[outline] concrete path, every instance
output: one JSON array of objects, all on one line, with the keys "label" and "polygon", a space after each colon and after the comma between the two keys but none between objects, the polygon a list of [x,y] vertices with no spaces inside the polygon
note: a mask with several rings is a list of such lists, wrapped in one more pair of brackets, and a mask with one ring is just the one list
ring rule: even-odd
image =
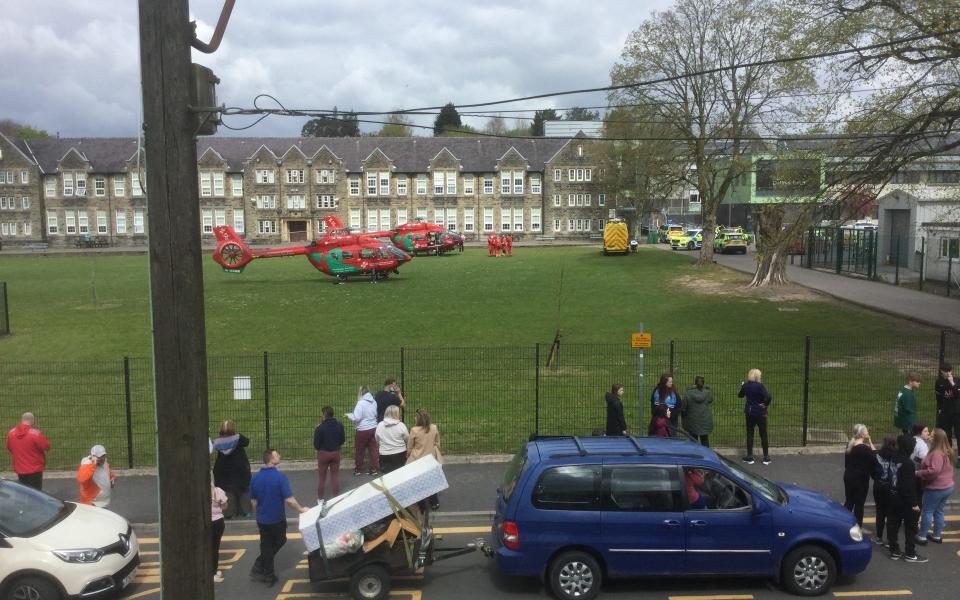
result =
[{"label": "concrete path", "polygon": [[[905,318],[935,327],[960,331],[960,299],[942,297],[888,284],[809,269],[787,263],[787,275],[789,280],[797,284],[845,301],[895,316]],[[729,268],[751,274],[755,272],[755,254],[751,252],[745,255],[716,255],[717,263]]]}]

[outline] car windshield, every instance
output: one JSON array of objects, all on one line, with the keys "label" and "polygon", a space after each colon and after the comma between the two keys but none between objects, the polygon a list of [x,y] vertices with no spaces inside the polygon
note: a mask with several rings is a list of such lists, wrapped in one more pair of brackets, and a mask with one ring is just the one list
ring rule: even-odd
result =
[{"label": "car windshield", "polygon": [[28,537],[42,532],[70,512],[72,506],[42,492],[11,481],[0,480],[0,532],[9,537]]},{"label": "car windshield", "polygon": [[781,505],[785,503],[787,497],[784,491],[780,487],[766,479],[748,470],[718,454],[718,456],[721,460],[730,470],[744,481],[750,484],[753,489],[762,495],[766,499]]}]

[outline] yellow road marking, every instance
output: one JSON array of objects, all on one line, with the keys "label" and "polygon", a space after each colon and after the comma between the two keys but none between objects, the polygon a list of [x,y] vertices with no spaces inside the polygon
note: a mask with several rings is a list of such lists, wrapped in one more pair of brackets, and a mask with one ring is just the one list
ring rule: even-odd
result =
[{"label": "yellow road marking", "polygon": [[160,592],[162,588],[154,588],[142,591],[129,596],[121,597],[125,600],[132,600],[132,599],[145,597],[149,595],[155,594]]},{"label": "yellow road marking", "polygon": [[877,590],[873,591],[860,591],[838,592],[834,592],[833,595],[840,598],[849,597],[878,597],[901,596],[912,596],[912,591],[908,590]]},{"label": "yellow road marking", "polygon": [[[960,515],[945,515],[945,521],[951,522],[955,522],[960,521]],[[864,524],[875,524],[875,517],[868,517],[864,519]]]},{"label": "yellow road marking", "polygon": [[[337,598],[343,598],[344,593],[328,592],[321,593],[315,592],[308,593],[281,593],[276,596],[276,600],[308,599]],[[412,600],[422,600],[422,592],[413,590],[396,590],[388,592],[390,597],[403,597]]]},{"label": "yellow road marking", "polygon": [[[491,530],[490,526],[472,526],[470,527],[438,527],[433,529],[434,535],[453,534],[462,534],[489,533]],[[243,535],[227,535],[223,536],[222,541],[227,542],[240,542],[259,541],[259,534],[245,534]],[[159,538],[152,537],[150,538],[140,538],[139,541],[141,545],[153,545],[159,543]],[[301,534],[297,533],[289,533],[286,538],[289,540],[301,539]],[[960,520],[959,515],[956,520]]]}]

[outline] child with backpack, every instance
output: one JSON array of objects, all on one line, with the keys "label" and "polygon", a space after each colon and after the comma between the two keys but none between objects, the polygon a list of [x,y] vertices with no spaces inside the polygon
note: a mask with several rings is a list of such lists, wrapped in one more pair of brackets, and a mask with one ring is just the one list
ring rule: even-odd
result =
[{"label": "child with backpack", "polygon": [[873,475],[874,482],[873,489],[873,496],[875,501],[876,517],[876,530],[872,541],[878,545],[886,545],[883,535],[890,508],[891,497],[894,492],[891,488],[896,479],[896,472],[899,467],[897,447],[897,437],[893,434],[889,434],[884,437],[881,447],[874,458],[876,463]]},{"label": "child with backpack", "polygon": [[[915,541],[918,527],[917,518],[920,510],[916,484],[915,466],[910,457],[916,443],[915,437],[905,433],[898,438],[898,453],[896,459],[899,463],[894,476],[895,481],[891,481],[891,491],[889,513],[887,524],[887,538],[889,543],[891,560],[898,560],[902,558],[905,562],[916,563],[928,562],[927,558],[915,553]],[[900,552],[898,540],[901,524],[903,525],[905,537],[904,552]]]}]

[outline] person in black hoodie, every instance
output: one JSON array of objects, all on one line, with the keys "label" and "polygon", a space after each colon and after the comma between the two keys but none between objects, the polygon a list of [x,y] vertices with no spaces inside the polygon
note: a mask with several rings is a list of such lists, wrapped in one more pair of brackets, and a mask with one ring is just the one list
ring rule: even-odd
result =
[{"label": "person in black hoodie", "polygon": [[748,373],[746,382],[743,382],[737,397],[745,398],[744,412],[745,416],[747,433],[746,438],[747,453],[743,460],[748,464],[754,464],[753,446],[755,426],[759,431],[763,453],[762,463],[766,465],[770,465],[769,448],[767,430],[767,410],[773,398],[761,382],[762,372],[758,369],[751,369]]},{"label": "person in black hoodie", "polygon": [[225,491],[228,497],[227,509],[224,513],[224,517],[229,519],[235,516],[247,517],[252,510],[249,498],[249,488],[251,477],[251,468],[245,449],[249,444],[249,439],[237,432],[235,423],[229,419],[222,423],[219,431],[219,435],[213,442],[213,446],[217,453],[213,470],[215,485]]},{"label": "person in black hoodie", "polygon": [[606,435],[611,436],[623,436],[628,435],[628,430],[624,415],[623,405],[621,398],[624,392],[624,386],[620,384],[614,384],[609,392],[605,396],[607,412],[606,421]]},{"label": "person in black hoodie", "polygon": [[937,426],[946,432],[948,441],[952,446],[952,441],[955,436],[960,447],[960,383],[953,373],[953,366],[948,363],[941,363],[939,375],[935,385],[935,391],[937,406]]},{"label": "person in black hoodie", "polygon": [[845,455],[844,485],[845,491],[845,500],[844,507],[852,512],[855,516],[859,526],[863,526],[864,507],[868,492],[871,476],[874,472],[876,463],[874,448],[867,426],[857,423],[853,428],[853,436],[849,442]]},{"label": "person in black hoodie", "polygon": [[878,545],[886,545],[883,535],[890,508],[891,497],[894,492],[891,487],[891,483],[896,479],[896,472],[899,466],[896,435],[890,433],[884,437],[882,445],[875,458],[875,466],[872,475],[874,480],[873,489],[873,496],[875,501],[876,517],[876,530],[872,541]]},{"label": "person in black hoodie", "polygon": [[[891,491],[887,529],[887,537],[892,561],[902,559],[906,562],[918,563],[927,562],[927,558],[917,554],[915,550],[915,539],[917,532],[917,515],[920,510],[917,494],[915,468],[910,456],[916,444],[915,437],[908,435],[902,435],[897,439],[898,453],[896,459],[899,464],[894,477],[895,481],[891,482]],[[901,524],[903,525],[905,537],[904,552],[900,552],[898,538]]]}]

